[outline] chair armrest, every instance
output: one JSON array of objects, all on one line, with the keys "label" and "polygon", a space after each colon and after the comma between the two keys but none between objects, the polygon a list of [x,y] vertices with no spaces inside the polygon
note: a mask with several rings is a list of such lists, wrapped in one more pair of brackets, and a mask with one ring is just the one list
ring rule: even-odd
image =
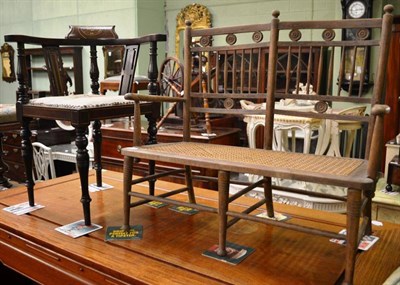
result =
[{"label": "chair armrest", "polygon": [[371,114],[376,117],[373,123],[373,129],[371,141],[371,146],[369,152],[368,174],[369,178],[376,180],[377,176],[377,172],[380,167],[381,156],[383,144],[383,139],[384,120],[384,116],[390,112],[390,107],[386,105],[380,104],[375,104],[371,110]]},{"label": "chair armrest", "polygon": [[162,96],[143,94],[128,93],[124,95],[124,98],[128,100],[133,100],[136,102],[142,101],[153,102],[181,102],[185,101],[185,98],[179,97],[172,97]]},{"label": "chair armrest", "polygon": [[390,107],[388,105],[380,104],[375,104],[372,108],[371,113],[372,115],[379,116],[385,115],[389,113],[390,111]]}]

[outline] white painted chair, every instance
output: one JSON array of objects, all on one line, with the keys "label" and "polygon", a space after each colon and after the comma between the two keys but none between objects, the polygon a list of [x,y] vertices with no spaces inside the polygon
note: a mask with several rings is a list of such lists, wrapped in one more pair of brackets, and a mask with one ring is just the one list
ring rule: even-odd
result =
[{"label": "white painted chair", "polygon": [[33,152],[33,159],[34,163],[33,176],[35,182],[47,180],[51,178],[55,178],[56,174],[53,157],[51,148],[39,142],[32,142]]}]

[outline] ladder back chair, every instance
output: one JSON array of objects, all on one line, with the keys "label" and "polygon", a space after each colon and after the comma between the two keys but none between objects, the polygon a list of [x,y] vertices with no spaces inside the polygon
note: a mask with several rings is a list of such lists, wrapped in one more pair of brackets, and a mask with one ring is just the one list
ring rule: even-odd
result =
[{"label": "ladder back chair", "polygon": [[[134,137],[134,146],[122,149],[124,160],[124,229],[130,229],[131,208],[152,200],[218,213],[219,227],[219,240],[218,255],[226,256],[227,229],[241,219],[253,221],[311,234],[316,234],[326,237],[346,240],[343,284],[353,284],[357,248],[362,235],[371,233],[371,200],[373,196],[380,166],[380,155],[382,147],[383,115],[389,111],[389,107],[381,104],[391,30],[393,5],[386,5],[383,17],[375,19],[317,21],[279,21],[279,11],[274,11],[271,23],[196,30],[192,30],[189,21],[185,31],[184,68],[185,78],[190,78],[193,58],[203,56],[215,60],[216,76],[205,76],[207,90],[192,91],[190,81],[184,80],[184,98],[159,97],[155,98],[138,94],[128,94],[124,97],[138,102],[142,100],[173,101],[184,102],[184,125],[183,142],[141,146],[137,133]],[[361,159],[277,151],[272,150],[275,114],[324,120],[357,121],[365,123],[368,129],[368,134],[365,158]],[[265,115],[264,149],[251,149],[246,147],[204,144],[190,141],[190,120],[193,113],[248,115]],[[272,189],[276,189],[313,196],[338,199],[347,203],[346,222],[347,235],[335,233],[319,227],[309,227],[291,222],[274,220]],[[200,167],[218,170],[218,209],[197,204],[193,189],[191,167]],[[346,197],[272,185],[272,178],[289,179],[335,186],[348,187]],[[377,61],[372,96],[362,96],[364,85],[362,81],[357,85],[354,76],[355,68],[360,69],[362,79],[366,71],[367,56],[356,62],[354,55],[361,49],[364,55],[374,55]],[[184,171],[186,178],[186,186],[157,196],[154,192],[154,181],[164,175],[174,174],[178,171]],[[242,212],[231,210],[229,204],[258,186],[264,188],[264,198],[256,201],[254,205]],[[258,175],[262,178],[233,195],[229,194],[230,174],[235,172]],[[336,108],[353,104],[368,104],[371,108],[370,116],[365,116],[333,112]],[[150,172],[147,177],[132,179],[134,158],[150,160]],[[192,102],[199,98],[220,98],[224,103],[222,108],[205,108],[192,106]],[[308,100],[316,106],[310,110],[280,108],[280,100],[298,100],[299,105]],[[174,163],[185,167],[164,173],[154,173],[155,161]],[[265,103],[265,109],[240,109],[240,100],[252,100],[258,103]],[[356,39],[348,41],[339,39],[342,29],[354,29],[359,31]],[[302,83],[306,86],[313,85],[314,95],[292,93]],[[135,184],[149,180],[149,195],[135,192]],[[184,191],[188,191],[188,202],[177,201],[170,196]],[[264,208],[271,219],[255,216],[260,207]],[[369,39],[366,29],[377,30],[378,39]],[[135,119],[135,133],[140,132],[139,120]],[[199,38],[200,46],[192,45],[192,38]],[[139,116],[138,104],[135,104],[135,116]],[[132,196],[142,200],[131,201]],[[349,53],[350,63],[345,64]],[[346,94],[353,94],[357,86],[356,96]],[[350,68],[347,75],[344,68]]]},{"label": "ladder back chair", "polygon": [[[17,76],[19,85],[17,92],[18,99],[16,105],[18,119],[22,126],[21,132],[22,142],[22,152],[27,178],[26,182],[30,206],[34,206],[34,181],[32,175],[32,164],[33,160],[32,151],[30,123],[33,119],[39,118],[51,120],[69,121],[75,129],[76,135],[75,141],[77,148],[77,166],[80,177],[82,196],[81,200],[83,207],[85,224],[90,226],[90,198],[88,186],[89,157],[87,148],[88,142],[86,134],[89,125],[93,122],[93,132],[96,180],[98,186],[102,186],[101,145],[101,120],[132,116],[134,102],[125,100],[123,96],[105,96],[99,95],[99,72],[97,62],[97,47],[108,45],[120,45],[125,46],[125,52],[119,91],[121,95],[131,92],[140,45],[149,45],[150,55],[148,72],[149,80],[149,93],[154,95],[158,94],[157,79],[158,74],[157,65],[157,43],[166,41],[166,36],[162,34],[156,34],[128,39],[119,39],[107,36],[101,37],[103,32],[100,27],[98,33],[95,26],[84,30],[77,27],[80,35],[85,33],[89,36],[74,36],[70,33],[66,38],[42,38],[23,35],[5,35],[5,42],[16,42],[18,47],[18,72]],[[63,46],[90,46],[90,64],[91,94],[68,95],[66,84],[66,74],[59,48]],[[42,46],[49,81],[51,96],[34,99],[29,98],[27,86],[28,77],[25,50],[26,44]],[[156,131],[155,123],[159,110],[151,103],[141,103],[139,107],[149,120],[149,142],[154,144]],[[97,38],[90,37],[93,33]]]}]

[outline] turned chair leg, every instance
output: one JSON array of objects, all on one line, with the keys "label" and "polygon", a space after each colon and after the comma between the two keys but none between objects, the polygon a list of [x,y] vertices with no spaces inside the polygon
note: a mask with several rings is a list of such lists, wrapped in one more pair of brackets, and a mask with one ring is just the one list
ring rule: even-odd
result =
[{"label": "turned chair leg", "polygon": [[217,253],[220,256],[225,256],[227,253],[226,248],[227,226],[227,213],[228,209],[229,187],[229,172],[223,171],[218,171],[218,181],[219,203],[218,211],[219,221],[219,247]]},{"label": "turned chair leg", "polygon": [[360,216],[361,198],[361,191],[353,189],[348,189],[347,212],[347,225],[346,229],[347,233],[346,256],[345,277],[343,284],[353,284],[353,280],[355,268],[356,257],[358,246],[358,237]]},{"label": "turned chair leg", "polygon": [[189,202],[194,204],[196,203],[194,191],[193,186],[192,174],[191,167],[189,166],[185,166],[185,177],[187,188],[188,188]]},{"label": "turned chair leg", "polygon": [[[156,179],[149,179],[148,184],[149,182],[149,194],[154,196],[155,194],[155,185]],[[154,160],[150,160],[148,163],[149,175],[154,175],[155,173],[155,162]]]},{"label": "turned chair leg", "polygon": [[371,235],[372,233],[372,199],[374,196],[374,191],[364,191],[364,195],[367,199],[367,202],[363,210],[363,214],[362,212],[363,217],[368,219],[367,224],[365,231],[366,236],[367,235]]},{"label": "turned chair leg", "polygon": [[272,181],[270,177],[264,177],[264,194],[266,206],[266,209],[268,217],[273,218],[274,216],[273,198],[272,191]]}]

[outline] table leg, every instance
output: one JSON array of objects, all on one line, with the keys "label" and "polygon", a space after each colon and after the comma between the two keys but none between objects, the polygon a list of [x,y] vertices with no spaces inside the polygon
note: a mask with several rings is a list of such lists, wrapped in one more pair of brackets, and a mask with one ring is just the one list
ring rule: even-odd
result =
[{"label": "table leg", "polygon": [[78,171],[80,176],[81,188],[82,193],[81,200],[83,207],[85,225],[91,225],[90,210],[90,205],[91,199],[89,194],[88,185],[89,163],[89,156],[87,148],[88,142],[85,132],[86,132],[88,125],[83,126],[82,125],[78,126],[74,126],[76,131],[76,137],[75,141],[77,148],[76,158]]}]

